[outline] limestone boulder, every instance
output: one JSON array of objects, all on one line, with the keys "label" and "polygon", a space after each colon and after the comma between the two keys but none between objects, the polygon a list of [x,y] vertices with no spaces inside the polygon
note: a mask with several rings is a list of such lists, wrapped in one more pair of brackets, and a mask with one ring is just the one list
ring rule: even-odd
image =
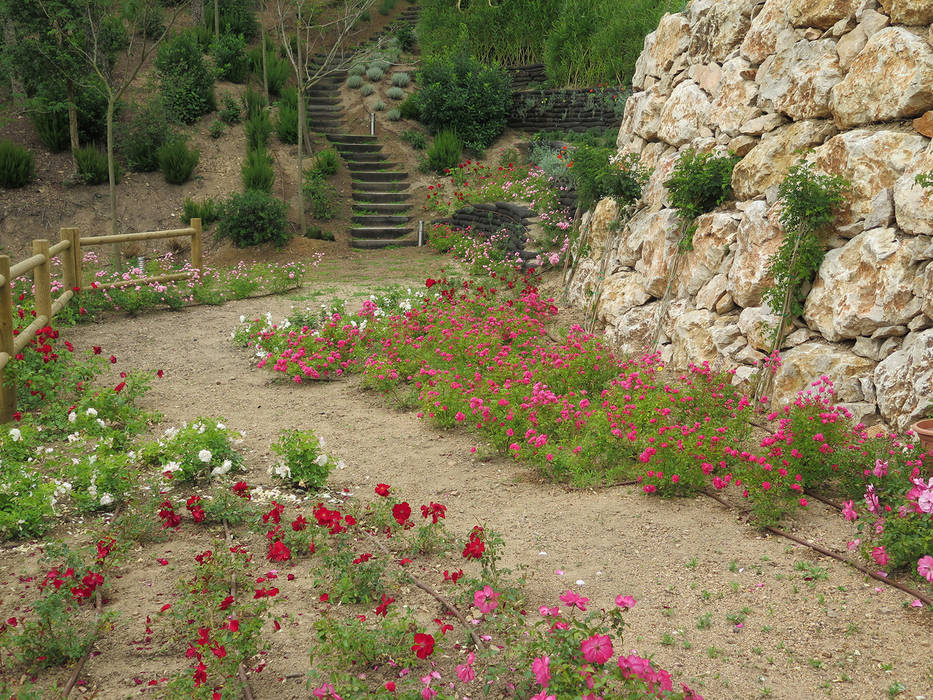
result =
[{"label": "limestone boulder", "polygon": [[654,332],[657,322],[657,317],[660,307],[660,302],[655,302],[632,308],[621,316],[615,325],[607,326],[605,333],[607,340],[618,353],[629,356],[640,356],[646,349]]},{"label": "limestone boulder", "polygon": [[734,167],[732,184],[737,199],[752,199],[764,193],[768,188],[778,184],[783,180],[791,166],[800,158],[800,152],[822,144],[838,132],[830,120],[803,120],[780,127],[764,135],[758,144]]},{"label": "limestone boulder", "polygon": [[741,43],[750,25],[750,13],[752,6],[747,0],[717,0],[698,20],[694,25],[688,51],[694,63],[722,62]]},{"label": "limestone boulder", "polygon": [[659,216],[653,218],[642,245],[641,255],[634,268],[643,276],[645,289],[654,297],[661,298],[667,286],[670,268],[675,256],[680,232],[678,217]]},{"label": "limestone boulder", "polygon": [[[654,158],[646,158],[642,160],[645,167],[653,168],[647,184],[643,190],[643,200],[649,208],[657,210],[666,206],[668,190],[663,184],[670,178],[671,173],[679,158],[676,149],[667,148]],[[650,144],[646,150],[654,144]],[[659,147],[663,144],[655,144]]]},{"label": "limestone boulder", "polygon": [[728,279],[726,274],[721,273],[713,276],[697,293],[695,301],[697,308],[709,310],[717,309],[717,305],[727,296]]},{"label": "limestone boulder", "polygon": [[686,367],[692,363],[698,365],[705,361],[711,363],[717,359],[718,353],[716,348],[712,341],[711,330],[716,316],[708,311],[696,309],[682,314],[678,317],[673,329],[671,340],[671,361],[675,367]]},{"label": "limestone boulder", "polygon": [[720,131],[731,137],[737,136],[742,125],[761,114],[761,109],[757,106],[758,84],[746,77],[749,73],[749,62],[738,57],[723,63],[718,91],[710,106],[707,119],[709,124],[718,126]]},{"label": "limestone boulder", "polygon": [[839,402],[861,402],[864,398],[860,378],[871,375],[877,363],[868,359],[859,357],[842,348],[811,340],[783,353],[782,364],[775,377],[774,394],[778,401],[782,403],[792,402],[799,392],[811,391],[811,384],[824,375],[834,383],[835,400]]},{"label": "limestone boulder", "polygon": [[612,235],[610,230],[613,224],[618,218],[618,206],[613,198],[604,198],[598,202],[590,214],[587,224],[589,231],[588,235],[590,248],[589,257],[596,262],[601,259],[608,237]]},{"label": "limestone boulder", "polygon": [[857,129],[841,133],[831,138],[814,150],[810,157],[818,171],[841,175],[852,184],[846,196],[847,202],[840,210],[836,219],[836,228],[848,233],[860,233],[864,228],[864,222],[874,209],[873,200],[884,188],[893,188],[895,183],[926,147],[927,140],[921,136],[898,131]]},{"label": "limestone boulder", "polygon": [[774,282],[767,272],[769,259],[778,249],[785,237],[779,223],[779,208],[776,206],[769,208],[766,202],[757,200],[747,204],[738,225],[733,260],[727,275],[727,290],[738,305],[742,307],[760,306],[763,291]]},{"label": "limestone boulder", "polygon": [[915,286],[915,293],[921,300],[921,309],[924,315],[915,319],[907,326],[912,329],[917,329],[929,327],[923,324],[933,318],[933,264],[927,264],[924,268],[922,273]]},{"label": "limestone boulder", "polygon": [[916,117],[933,107],[933,46],[903,27],[888,27],[872,35],[851,63],[846,77],[832,87],[829,105],[836,123],[841,128],[849,128],[879,121],[888,121]]},{"label": "limestone boulder", "polygon": [[837,53],[839,57],[840,65],[843,69],[848,69],[852,61],[864,47],[870,37],[890,24],[890,18],[886,15],[882,14],[870,9],[865,9],[859,16],[859,23],[851,30],[841,36],[837,44]]},{"label": "limestone boulder", "polygon": [[830,92],[843,77],[833,39],[824,39],[813,41],[802,40],[767,58],[758,70],[757,79],[760,86],[759,106],[767,110],[772,108],[795,120],[831,117],[830,102]]},{"label": "limestone boulder", "polygon": [[633,78],[633,89],[643,89],[645,77],[650,76],[661,79],[672,66],[677,57],[687,50],[691,39],[689,23],[682,13],[666,15],[661,19],[656,30],[646,37],[643,50],[636,64],[635,74]]},{"label": "limestone boulder", "polygon": [[738,225],[737,216],[722,212],[714,212],[697,218],[697,230],[694,235],[692,249],[683,253],[674,289],[678,296],[693,296],[723,268],[727,270],[731,260],[731,249],[735,243]]},{"label": "limestone boulder", "polygon": [[764,351],[769,351],[772,345],[773,337],[779,322],[779,316],[775,314],[766,306],[758,306],[744,308],[738,317],[738,326],[752,348]]},{"label": "limestone boulder", "polygon": [[917,239],[899,239],[895,228],[883,228],[867,231],[857,236],[841,247],[828,251],[804,307],[804,318],[808,325],[829,341],[838,341],[863,335],[870,336],[876,329],[907,323],[920,312],[920,299],[914,296],[914,287],[919,271],[919,264],[912,261],[917,249]]},{"label": "limestone boulder", "polygon": [[854,16],[856,11],[861,4],[861,0],[791,0],[787,6],[787,15],[790,22],[794,27],[828,29],[840,21]]},{"label": "limestone boulder", "polygon": [[933,235],[933,187],[925,187],[916,183],[917,174],[933,171],[933,149],[929,149],[916,158],[895,183],[893,189],[894,211],[898,227],[907,233],[918,235]]},{"label": "limestone boulder", "polygon": [[639,274],[631,270],[609,275],[605,280],[597,311],[599,319],[608,325],[616,325],[625,314],[633,308],[644,304],[650,299],[650,295],[645,291],[643,278]]},{"label": "limestone boulder", "polygon": [[932,110],[925,113],[921,116],[913,120],[912,125],[915,131],[929,138],[933,138],[933,110]]},{"label": "limestone boulder", "polygon": [[906,430],[912,422],[924,415],[933,392],[933,329],[908,335],[909,343],[905,342],[903,347],[890,355],[875,367],[873,376],[879,410],[884,420],[900,431]]},{"label": "limestone boulder", "polygon": [[927,0],[878,0],[881,6],[894,23],[909,25],[927,25],[933,23],[933,5]]},{"label": "limestone boulder", "polygon": [[787,0],[766,0],[765,4],[751,22],[749,29],[741,44],[740,55],[754,64],[760,64],[770,55],[784,50],[791,47],[797,40],[796,33],[787,16]]},{"label": "limestone boulder", "polygon": [[785,119],[779,114],[775,112],[770,112],[746,121],[740,128],[740,132],[745,135],[759,136],[774,130],[785,123]]},{"label": "limestone boulder", "polygon": [[661,94],[656,86],[648,90],[634,94],[627,99],[621,130],[622,132],[634,134],[645,140],[652,140],[656,139],[662,111],[667,98]]},{"label": "limestone boulder", "polygon": [[710,101],[705,92],[693,80],[687,80],[676,86],[661,111],[659,124],[657,130],[657,137],[672,146],[679,147],[702,135],[702,131],[705,127],[710,107]]}]

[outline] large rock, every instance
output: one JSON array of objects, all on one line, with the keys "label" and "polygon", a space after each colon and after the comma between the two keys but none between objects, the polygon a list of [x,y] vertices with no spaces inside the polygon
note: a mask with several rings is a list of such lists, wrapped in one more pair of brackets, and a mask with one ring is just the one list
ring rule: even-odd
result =
[{"label": "large rock", "polygon": [[737,230],[734,258],[728,273],[728,291],[739,306],[747,307],[760,305],[764,289],[774,282],[768,274],[769,259],[778,249],[784,238],[783,232],[779,225],[779,209],[776,205],[769,211],[767,203],[763,201],[753,201],[746,206]]},{"label": "large rock", "polygon": [[658,138],[676,147],[684,145],[701,135],[701,130],[705,128],[710,105],[708,96],[695,82],[688,80],[677,85],[662,109],[657,134]]},{"label": "large rock", "polygon": [[632,133],[646,140],[656,140],[662,110],[666,101],[666,97],[662,95],[654,85],[651,89],[634,94],[627,99],[621,131]]},{"label": "large rock", "polygon": [[821,29],[828,29],[841,20],[855,15],[856,8],[861,4],[861,0],[791,0],[787,6],[787,14],[792,26],[801,28],[817,27]]},{"label": "large rock", "polygon": [[895,215],[898,227],[909,234],[928,235],[933,234],[933,187],[924,187],[916,183],[916,176],[921,173],[933,171],[933,149],[928,148],[927,152],[915,159],[895,183],[893,191]]},{"label": "large rock", "polygon": [[836,227],[847,233],[860,233],[863,229],[863,223],[876,208],[875,199],[882,190],[893,187],[896,182],[927,145],[927,139],[916,134],[884,130],[878,131],[859,129],[838,134],[813,151],[811,157],[816,168],[823,172],[841,175],[851,183],[851,188],[846,196],[848,202],[841,209],[836,219]]},{"label": "large rock", "polygon": [[723,63],[718,92],[711,105],[707,117],[709,124],[718,125],[720,131],[730,136],[737,136],[742,125],[761,114],[761,109],[757,106],[758,86],[753,80],[748,79],[750,64],[744,59],[738,57]]},{"label": "large rock", "polygon": [[876,390],[878,407],[883,418],[901,432],[906,430],[913,421],[923,416],[927,410],[933,391],[933,329],[908,336],[911,342],[905,343],[903,348],[891,354],[876,367],[873,377]]},{"label": "large rock", "polygon": [[651,228],[649,233],[645,235],[640,258],[634,267],[643,276],[645,289],[653,296],[659,298],[663,296],[667,286],[671,266],[675,258],[680,233],[679,218],[659,215],[650,221]]},{"label": "large rock", "polygon": [[653,168],[647,184],[643,190],[643,200],[648,207],[656,210],[667,206],[667,188],[663,185],[669,179],[674,168],[679,159],[679,155],[675,149],[667,147],[666,144],[657,143],[648,145],[645,150],[647,154],[650,148],[652,157],[643,158],[643,165],[648,168]]},{"label": "large rock", "polygon": [[674,366],[679,368],[686,367],[692,363],[698,365],[705,361],[712,363],[717,359],[719,353],[712,341],[711,332],[715,318],[714,314],[704,310],[691,310],[679,316],[674,326],[671,339],[672,351],[671,361]]},{"label": "large rock", "polygon": [[864,335],[870,336],[876,329],[908,323],[920,310],[920,299],[914,296],[914,286],[918,276],[919,264],[913,262],[914,255],[919,252],[917,239],[898,239],[896,229],[882,228],[864,232],[846,243],[843,247],[831,250],[826,255],[804,307],[804,318],[810,327],[820,332],[827,340],[838,341]]},{"label": "large rock", "polygon": [[806,120],[792,123],[765,134],[757,146],[752,149],[736,166],[733,172],[732,186],[737,199],[752,199],[762,194],[770,187],[778,184],[783,180],[791,166],[800,158],[800,153],[820,144],[838,132],[830,120]]},{"label": "large rock", "polygon": [[621,316],[615,325],[607,326],[605,332],[608,341],[621,354],[631,356],[640,356],[647,348],[656,327],[658,320],[657,315],[660,308],[660,302],[654,302],[645,305],[633,308]]},{"label": "large rock", "polygon": [[633,308],[644,304],[652,297],[645,291],[643,278],[639,274],[629,270],[611,275],[605,280],[598,310],[599,318],[608,325],[617,325],[625,314]]},{"label": "large rock", "polygon": [[680,225],[680,220],[675,209],[663,209],[658,211],[648,210],[642,210],[632,217],[624,229],[615,250],[615,264],[624,267],[633,267],[641,257],[642,248],[645,241],[659,236],[666,237],[669,231],[678,229]]},{"label": "large rock", "polygon": [[766,0],[763,7],[753,20],[741,46],[740,55],[755,64],[759,64],[770,55],[790,48],[797,40],[796,34],[787,16],[787,0]]},{"label": "large rock", "polygon": [[636,63],[636,68],[633,80],[633,89],[643,89],[645,77],[650,76],[661,78],[671,67],[678,56],[687,50],[691,39],[689,22],[681,13],[664,16],[660,21],[656,30],[646,37],[643,51]]},{"label": "large rock", "polygon": [[859,379],[871,373],[875,367],[875,362],[858,356],[837,346],[811,341],[792,348],[783,354],[781,367],[777,371],[774,388],[775,397],[782,402],[792,402],[798,392],[810,390],[813,382],[824,376],[828,377],[834,384],[836,402],[860,402],[865,397]]},{"label": "large rock", "polygon": [[734,245],[738,226],[737,217],[723,212],[714,212],[697,218],[697,229],[693,237],[693,248],[683,254],[674,288],[678,296],[686,295],[693,297],[724,265],[729,265],[730,248]]},{"label": "large rock", "polygon": [[759,350],[770,351],[778,325],[780,317],[772,312],[770,308],[766,306],[744,308],[738,317],[738,327],[747,340],[750,346]]},{"label": "large rock", "polygon": [[589,234],[590,258],[595,261],[601,260],[606,241],[612,234],[611,229],[618,218],[619,210],[617,203],[611,198],[605,198],[600,200],[590,214],[588,222]]},{"label": "large rock", "polygon": [[880,5],[891,18],[892,22],[908,25],[927,25],[933,23],[933,4],[928,0],[879,0]]},{"label": "large rock", "polygon": [[852,61],[864,47],[868,39],[876,33],[889,25],[890,21],[889,17],[870,9],[866,9],[861,13],[858,25],[841,37],[837,43],[837,53],[839,57],[840,66],[847,70]]},{"label": "large rock", "polygon": [[775,109],[795,120],[831,117],[829,99],[831,90],[843,77],[839,64],[834,41],[826,39],[814,41],[803,40],[767,58],[760,67],[756,78],[760,86],[759,105],[765,109]]},{"label": "large rock", "polygon": [[933,107],[933,50],[928,43],[903,27],[889,27],[874,34],[851,63],[845,78],[832,87],[830,105],[834,119],[842,129],[880,121],[888,121],[918,116]]},{"label": "large rock", "polygon": [[747,0],[719,0],[706,11],[693,27],[688,53],[695,63],[721,62],[741,43],[749,27],[750,21],[749,16],[752,6]]}]

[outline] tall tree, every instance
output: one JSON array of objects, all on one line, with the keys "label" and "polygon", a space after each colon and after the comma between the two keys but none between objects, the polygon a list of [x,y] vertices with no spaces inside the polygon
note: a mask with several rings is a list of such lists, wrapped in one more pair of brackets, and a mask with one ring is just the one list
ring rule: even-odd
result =
[{"label": "tall tree", "polygon": [[269,5],[288,60],[296,77],[298,100],[298,158],[297,162],[298,194],[298,215],[300,231],[304,233],[306,226],[304,200],[302,190],[304,149],[308,148],[306,108],[307,91],[326,77],[346,68],[354,54],[349,50],[360,33],[360,18],[375,4],[373,0],[267,0]]}]

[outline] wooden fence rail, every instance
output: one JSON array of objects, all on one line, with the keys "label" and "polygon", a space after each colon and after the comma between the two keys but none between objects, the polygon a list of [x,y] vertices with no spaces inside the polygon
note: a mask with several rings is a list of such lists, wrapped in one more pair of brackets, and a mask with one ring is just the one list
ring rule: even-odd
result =
[{"label": "wooden fence rail", "polygon": [[[11,421],[16,410],[16,392],[5,376],[5,369],[33,339],[41,329],[49,325],[56,314],[82,290],[83,278],[82,260],[84,247],[108,244],[182,237],[191,237],[191,272],[177,273],[120,281],[94,286],[95,291],[133,284],[174,281],[187,278],[202,267],[202,227],[200,218],[192,218],[189,228],[125,234],[81,237],[78,228],[62,228],[60,232],[61,240],[52,246],[47,239],[33,240],[33,255],[13,265],[8,255],[0,255],[0,424]],[[14,280],[31,272],[33,276],[35,317],[30,324],[14,335],[12,285]],[[62,292],[53,301],[52,296],[51,264],[52,258],[60,255],[62,259]]]}]

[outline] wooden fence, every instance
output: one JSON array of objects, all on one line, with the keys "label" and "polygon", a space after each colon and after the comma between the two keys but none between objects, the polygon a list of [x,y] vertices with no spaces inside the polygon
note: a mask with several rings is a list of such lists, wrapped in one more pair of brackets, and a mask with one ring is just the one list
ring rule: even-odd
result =
[{"label": "wooden fence", "polygon": [[[187,278],[202,267],[202,227],[200,218],[192,218],[189,228],[125,234],[81,237],[78,228],[61,228],[61,241],[51,246],[47,239],[33,240],[33,255],[11,266],[10,256],[0,255],[0,424],[11,421],[16,410],[16,388],[7,384],[4,372],[6,367],[32,340],[42,328],[50,325],[53,318],[76,294],[82,291],[83,277],[82,260],[84,247],[190,236],[192,271],[119,281],[93,286],[94,290],[157,282],[174,281]],[[36,314],[32,322],[15,336],[13,330],[13,316],[12,281],[31,272],[33,277],[35,310]],[[59,254],[62,260],[62,293],[52,300],[51,259]]]}]

